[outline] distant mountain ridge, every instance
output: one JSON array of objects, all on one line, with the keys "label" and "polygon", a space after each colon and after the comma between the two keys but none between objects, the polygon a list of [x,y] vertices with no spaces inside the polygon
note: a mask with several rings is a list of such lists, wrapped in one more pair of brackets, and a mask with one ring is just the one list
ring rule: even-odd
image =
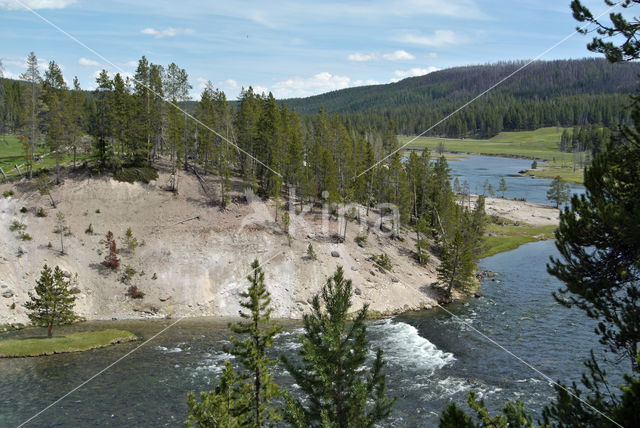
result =
[{"label": "distant mountain ridge", "polygon": [[[610,126],[629,119],[621,107],[628,99],[628,95],[638,90],[639,63],[624,63],[612,64],[603,59],[536,61],[523,68],[433,133],[450,136],[492,136],[503,130],[520,130],[559,125],[570,126],[594,123]],[[448,113],[492,86],[524,65],[526,61],[517,61],[450,68],[393,83],[344,89],[310,97],[281,100],[302,114],[312,114],[323,108],[329,113],[335,113],[357,126],[388,127],[390,119],[397,133],[419,133]]]}]

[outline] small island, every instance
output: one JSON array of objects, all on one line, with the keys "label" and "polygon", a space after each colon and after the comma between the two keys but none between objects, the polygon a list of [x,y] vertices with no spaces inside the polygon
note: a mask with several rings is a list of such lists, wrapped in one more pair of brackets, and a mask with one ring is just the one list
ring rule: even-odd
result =
[{"label": "small island", "polygon": [[125,330],[109,329],[100,331],[78,332],[65,336],[53,336],[53,326],[69,324],[79,319],[73,311],[76,298],[70,286],[70,278],[57,266],[53,270],[45,264],[42,270],[40,279],[36,281],[35,294],[29,293],[30,300],[23,305],[30,311],[28,315],[33,325],[47,328],[47,336],[26,337],[0,340],[0,358],[40,356],[72,352],[79,352],[102,347],[117,343],[133,341],[139,339],[133,334]]},{"label": "small island", "polygon": [[78,332],[64,336],[42,337],[30,337],[0,340],[0,358],[43,356],[64,353],[86,351],[92,349],[104,347],[115,344],[139,340],[134,334],[127,331],[114,329],[108,329],[100,331]]}]

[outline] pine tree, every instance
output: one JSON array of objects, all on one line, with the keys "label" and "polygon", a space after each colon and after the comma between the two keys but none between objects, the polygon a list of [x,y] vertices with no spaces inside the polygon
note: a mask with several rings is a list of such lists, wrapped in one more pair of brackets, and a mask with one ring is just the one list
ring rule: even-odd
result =
[{"label": "pine tree", "polygon": [[557,176],[553,180],[547,192],[547,199],[555,203],[556,208],[568,201],[571,195],[571,191],[570,186],[562,181],[561,177]]},{"label": "pine tree", "polygon": [[51,206],[56,209],[56,204],[51,194],[51,187],[48,176],[42,170],[36,181],[36,187],[41,195],[45,196],[46,195],[49,197]]},{"label": "pine tree", "polygon": [[64,237],[71,234],[71,230],[67,224],[65,215],[61,212],[58,212],[56,216],[56,221],[55,226],[53,232],[60,235],[61,249],[60,253],[65,255],[64,244]]},{"label": "pine tree", "polygon": [[281,421],[280,412],[274,407],[270,406],[270,402],[282,394],[273,380],[271,369],[278,361],[267,357],[266,350],[271,347],[276,334],[281,331],[281,326],[271,322],[270,295],[266,288],[264,281],[264,274],[257,260],[251,264],[253,271],[247,278],[250,283],[248,290],[243,296],[246,300],[239,304],[249,312],[240,311],[240,316],[246,321],[230,324],[231,331],[242,337],[231,336],[233,347],[224,350],[237,357],[244,370],[239,375],[240,382],[250,385],[250,402],[246,417],[249,425],[258,428],[263,427],[268,423]]},{"label": "pine tree", "polygon": [[501,198],[504,198],[505,194],[506,191],[508,190],[506,181],[504,177],[503,176],[500,180],[498,189],[496,190],[501,193]]},{"label": "pine tree", "polygon": [[112,232],[108,231],[106,238],[105,246],[108,253],[104,261],[100,264],[113,270],[117,270],[119,266],[120,260],[118,257],[119,251],[117,248],[114,236]]},{"label": "pine tree", "polygon": [[312,313],[304,316],[304,333],[301,337],[302,347],[299,352],[302,360],[302,367],[283,357],[285,365],[304,395],[304,401],[287,397],[285,420],[292,425],[298,427],[320,426],[343,427],[372,427],[384,420],[390,415],[394,401],[388,398],[385,391],[384,363],[382,357],[382,351],[378,350],[372,367],[367,370],[365,364],[369,349],[365,321],[368,309],[366,305],[358,312],[353,321],[349,321],[348,312],[351,305],[352,283],[344,278],[342,268],[338,267],[333,276],[328,279],[320,294],[315,296],[312,303]]},{"label": "pine tree", "polygon": [[228,428],[237,428],[250,425],[248,415],[251,403],[251,385],[241,383],[230,362],[226,361],[222,375],[216,388],[209,392],[201,392],[199,402],[191,391],[188,395],[188,419],[185,423],[187,428],[197,426],[203,428],[213,427]]},{"label": "pine tree", "polygon": [[422,217],[418,219],[418,220],[415,226],[416,234],[416,247],[417,259],[420,264],[426,264],[429,260],[429,255],[425,252],[429,247],[429,242],[425,239],[430,230],[427,221]]},{"label": "pine tree", "polygon": [[29,176],[30,180],[33,175],[33,168],[37,139],[39,135],[39,120],[38,116],[43,109],[40,99],[41,86],[42,80],[38,66],[38,61],[33,51],[27,56],[27,69],[25,73],[21,74],[20,78],[28,82],[26,87],[25,96],[28,100],[24,106],[28,109],[26,125],[28,137],[25,141],[25,159],[28,166]]},{"label": "pine tree", "polygon": [[111,132],[113,127],[111,118],[112,114],[111,107],[111,98],[112,82],[106,70],[102,70],[96,79],[97,89],[96,87],[97,108],[95,114],[95,132],[96,138],[95,155],[103,171],[106,168],[112,153],[109,149],[108,140],[112,134]]},{"label": "pine tree", "polygon": [[41,273],[40,279],[36,281],[35,295],[29,292],[30,301],[26,302],[24,306],[27,310],[31,311],[28,316],[32,323],[38,326],[47,327],[47,333],[48,337],[52,337],[52,329],[54,325],[60,325],[72,323],[77,318],[73,311],[75,303],[75,297],[69,287],[69,282],[65,277],[61,269],[56,265],[54,272],[45,264]]},{"label": "pine tree", "polygon": [[288,240],[289,246],[291,246],[291,242],[292,238],[290,233],[289,231],[291,219],[290,215],[288,211],[284,211],[283,215],[282,216],[283,228]]},{"label": "pine tree", "polygon": [[47,132],[46,137],[47,143],[51,152],[51,156],[56,160],[56,184],[60,184],[60,162],[66,155],[66,144],[69,134],[69,124],[66,112],[68,108],[66,101],[67,86],[64,80],[61,69],[54,61],[50,61],[48,68],[45,72],[43,84],[43,98],[48,110],[44,113]]},{"label": "pine tree", "polygon": [[306,255],[307,259],[310,260],[317,260],[317,256],[315,252],[311,243],[310,243],[307,248]]}]

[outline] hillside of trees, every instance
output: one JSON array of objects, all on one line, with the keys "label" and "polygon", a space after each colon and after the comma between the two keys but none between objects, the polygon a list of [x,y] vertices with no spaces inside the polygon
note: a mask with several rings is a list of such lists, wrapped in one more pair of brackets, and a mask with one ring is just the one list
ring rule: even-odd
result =
[{"label": "hillside of trees", "polygon": [[[534,62],[431,132],[430,135],[453,137],[491,137],[502,131],[531,130],[548,126],[561,126],[568,127],[594,124],[612,127],[620,123],[629,123],[629,112],[623,108],[628,104],[628,95],[636,90],[640,64],[634,63],[611,64],[604,59],[579,59]],[[303,115],[317,113],[322,106],[329,113],[336,113],[346,123],[358,128],[369,127],[380,129],[391,128],[395,133],[409,135],[421,133],[450,113],[522,66],[525,62],[503,62],[495,64],[459,67],[447,69],[389,84],[350,88],[311,97],[285,100],[287,105]]]},{"label": "hillside of trees", "polygon": [[301,208],[327,204],[334,214],[352,204],[377,210],[381,216],[392,215],[390,235],[400,239],[401,227],[412,227],[417,235],[416,260],[427,263],[430,243],[435,241],[439,258],[445,262],[440,277],[450,296],[454,289],[465,291],[474,283],[473,271],[481,252],[479,244],[483,233],[484,202],[474,207],[457,203],[451,188],[449,167],[444,157],[433,161],[428,150],[419,156],[414,153],[404,163],[400,153],[385,157],[399,146],[396,135],[388,129],[384,132],[368,127],[345,126],[339,117],[322,110],[302,121],[294,110],[278,104],[272,94],[257,95],[250,87],[242,92],[234,108],[229,104],[224,93],[208,83],[190,112],[178,108],[189,99],[188,72],[174,63],[166,66],[150,63],[144,56],[139,60],[134,79],[124,79],[120,74],[110,75],[104,69],[96,79],[97,89],[91,93],[82,91],[76,78],[72,89],[67,87],[60,67],[52,60],[42,74],[35,54],[31,52],[22,82],[9,81],[3,86],[15,103],[3,102],[5,114],[4,131],[17,137],[23,146],[25,175],[32,178],[40,160],[37,154],[47,150],[55,160],[55,184],[60,181],[61,161],[71,152],[82,151],[87,167],[97,174],[107,173],[122,181],[146,181],[156,178],[154,164],[163,162],[171,165],[171,179],[167,191],[179,192],[178,169],[197,176],[210,175],[216,178],[216,185],[204,190],[213,205],[226,209],[233,176],[260,197],[274,199],[277,207],[285,201]]}]

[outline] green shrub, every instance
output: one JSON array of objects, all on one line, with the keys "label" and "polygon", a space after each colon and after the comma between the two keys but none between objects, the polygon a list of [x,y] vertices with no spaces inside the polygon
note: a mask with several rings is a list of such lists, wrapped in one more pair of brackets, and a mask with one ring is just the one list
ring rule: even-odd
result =
[{"label": "green shrub", "polygon": [[154,168],[148,167],[132,167],[128,168],[121,168],[115,173],[114,177],[117,181],[133,183],[138,182],[148,183],[158,178],[158,172]]},{"label": "green shrub", "polygon": [[17,220],[14,220],[9,227],[10,231],[22,231],[26,229],[26,225]]},{"label": "green shrub", "polygon": [[13,310],[16,308],[16,303],[14,302],[10,305],[10,309]]},{"label": "green shrub", "polygon": [[362,245],[367,242],[368,237],[369,233],[368,230],[365,230],[361,232],[355,237],[355,242],[360,245]]},{"label": "green shrub", "polygon": [[47,217],[47,213],[43,207],[38,207],[36,211],[36,216],[39,217]]},{"label": "green shrub", "polygon": [[123,275],[121,279],[123,283],[129,283],[130,280],[134,277],[137,272],[136,269],[128,265],[127,265],[124,270]]},{"label": "green shrub", "polygon": [[124,243],[128,250],[132,252],[136,251],[135,250],[139,245],[138,241],[137,240],[133,235],[131,228],[128,228],[125,233]]},{"label": "green shrub", "polygon": [[154,272],[151,279],[153,280],[157,280],[157,274]]},{"label": "green shrub", "polygon": [[26,241],[31,241],[32,239],[32,237],[27,233],[23,231],[21,231],[18,236],[19,236],[21,240]]},{"label": "green shrub", "polygon": [[308,260],[316,260],[317,258],[317,256],[311,244],[308,245],[306,256]]},{"label": "green shrub", "polygon": [[27,208],[23,206],[20,210],[21,213],[25,213],[27,212]]},{"label": "green shrub", "polygon": [[381,255],[372,255],[371,259],[377,266],[384,270],[391,270],[392,268],[392,264],[390,258],[384,253],[379,254]]},{"label": "green shrub", "polygon": [[47,247],[47,248],[51,249],[49,248],[52,248],[52,243],[50,242],[48,242]]},{"label": "green shrub", "polygon": [[96,214],[100,214],[101,212],[99,208],[95,210],[95,212]]},{"label": "green shrub", "polygon": [[91,223],[90,223],[86,230],[85,231],[86,234],[92,235],[94,233],[94,229]]},{"label": "green shrub", "polygon": [[14,195],[14,191],[12,190],[8,190],[4,192],[3,191],[3,196],[6,197],[12,196]]}]

